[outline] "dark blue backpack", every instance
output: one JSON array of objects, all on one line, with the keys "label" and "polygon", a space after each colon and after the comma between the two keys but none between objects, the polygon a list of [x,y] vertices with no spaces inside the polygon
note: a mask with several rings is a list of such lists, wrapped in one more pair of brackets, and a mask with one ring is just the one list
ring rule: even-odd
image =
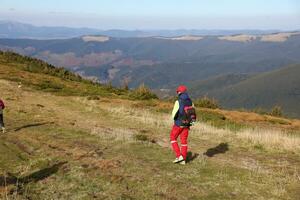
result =
[{"label": "dark blue backpack", "polygon": [[179,104],[180,106],[179,111],[178,115],[179,114],[178,118],[180,121],[180,125],[183,126],[191,126],[196,120],[196,112],[195,108],[194,108],[191,100],[188,96],[187,94],[181,94],[183,95],[179,97]]}]

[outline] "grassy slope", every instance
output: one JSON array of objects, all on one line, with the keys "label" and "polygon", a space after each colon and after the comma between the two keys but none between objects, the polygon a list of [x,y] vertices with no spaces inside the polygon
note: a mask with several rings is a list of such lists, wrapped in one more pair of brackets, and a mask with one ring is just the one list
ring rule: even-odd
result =
[{"label": "grassy slope", "polygon": [[205,80],[198,81],[194,81],[188,84],[189,87],[189,91],[196,97],[208,95],[213,92],[216,93],[226,88],[236,84],[247,79],[251,77],[251,75],[247,74],[224,74],[226,75],[221,75],[213,77],[211,77]]},{"label": "grassy slope", "polygon": [[235,108],[255,108],[260,107],[269,109],[275,105],[279,105],[282,106],[284,112],[290,116],[295,117],[299,117],[300,113],[300,99],[299,95],[300,87],[299,89],[300,83],[299,75],[300,73],[300,65],[293,65],[274,71],[255,76],[223,90],[210,94],[220,100],[222,100],[221,104],[228,107]]},{"label": "grassy slope", "polygon": [[38,90],[55,93],[61,95],[86,95],[123,96],[128,96],[128,92],[108,86],[96,84],[93,84],[92,82],[84,80],[69,72],[63,69],[60,71],[55,71],[54,67],[44,62],[39,60],[21,56],[17,54],[11,53],[6,53],[0,52],[0,78],[13,81],[18,82],[23,85],[29,86],[34,88]]},{"label": "grassy slope", "polygon": [[[191,162],[184,166],[170,164],[174,156],[169,147],[168,136],[171,124],[169,113],[165,113],[172,105],[168,103],[153,101],[142,102],[123,99],[101,97],[100,100],[87,100],[87,97],[71,96],[58,96],[40,91],[33,84],[19,88],[16,82],[2,80],[13,73],[14,68],[8,68],[0,72],[1,77],[0,84],[1,97],[7,102],[5,117],[8,133],[0,136],[0,190],[2,198],[15,199],[133,199],[297,199],[300,194],[299,166],[300,162],[299,133],[298,120],[287,120],[289,124],[274,124],[271,128],[289,130],[289,136],[281,133],[278,141],[268,143],[261,138],[245,138],[241,131],[244,126],[253,126],[259,115],[244,113],[245,120],[253,123],[246,123],[242,120],[238,123],[231,121],[243,113],[232,113],[228,111],[216,110],[201,110],[203,120],[223,128],[232,124],[237,124],[238,128],[233,130],[216,128],[204,123],[200,123],[193,128],[190,135],[190,146]],[[41,75],[27,72],[23,76],[24,80],[39,81]],[[263,126],[269,128],[271,126],[266,118],[262,117]],[[286,146],[285,140],[295,146]],[[219,115],[225,115],[226,119],[218,118]],[[0,69],[6,66],[2,65]]]}]

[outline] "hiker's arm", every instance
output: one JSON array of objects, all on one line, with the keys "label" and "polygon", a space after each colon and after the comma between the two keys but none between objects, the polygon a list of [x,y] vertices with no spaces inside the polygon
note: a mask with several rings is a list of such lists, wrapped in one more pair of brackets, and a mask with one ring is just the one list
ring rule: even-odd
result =
[{"label": "hiker's arm", "polygon": [[179,104],[178,100],[177,100],[174,105],[172,113],[172,119],[174,119],[179,109]]}]

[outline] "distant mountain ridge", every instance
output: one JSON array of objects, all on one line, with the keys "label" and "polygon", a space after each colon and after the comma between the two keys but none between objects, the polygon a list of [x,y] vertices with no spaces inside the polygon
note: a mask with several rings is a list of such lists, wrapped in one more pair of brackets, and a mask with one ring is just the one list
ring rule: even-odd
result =
[{"label": "distant mountain ridge", "polygon": [[55,39],[53,38],[59,39],[75,37],[78,37],[82,35],[89,34],[98,34],[101,32],[96,29],[86,28],[80,28],[58,27],[42,27],[34,26],[30,24],[8,21],[0,21],[0,38],[17,38],[38,39]]},{"label": "distant mountain ridge", "polygon": [[276,32],[282,32],[279,30],[221,30],[204,30],[192,29],[158,30],[123,30],[119,29],[103,30],[92,28],[81,28],[59,27],[52,27],[36,26],[29,24],[11,21],[0,21],[0,38],[10,38],[45,39],[57,39],[77,37],[84,35],[104,35],[112,37],[120,37],[124,38],[135,37],[152,37],[156,36],[169,37],[175,37],[185,35],[223,35],[246,34],[268,34]]}]

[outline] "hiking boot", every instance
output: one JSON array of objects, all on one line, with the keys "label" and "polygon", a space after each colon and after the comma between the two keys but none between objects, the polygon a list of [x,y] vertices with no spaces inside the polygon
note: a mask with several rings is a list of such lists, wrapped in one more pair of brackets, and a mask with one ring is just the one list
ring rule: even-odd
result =
[{"label": "hiking boot", "polygon": [[186,163],[186,161],[184,160],[182,161],[178,164],[185,165]]},{"label": "hiking boot", "polygon": [[183,156],[180,156],[174,160],[173,163],[178,163],[184,161]]}]

